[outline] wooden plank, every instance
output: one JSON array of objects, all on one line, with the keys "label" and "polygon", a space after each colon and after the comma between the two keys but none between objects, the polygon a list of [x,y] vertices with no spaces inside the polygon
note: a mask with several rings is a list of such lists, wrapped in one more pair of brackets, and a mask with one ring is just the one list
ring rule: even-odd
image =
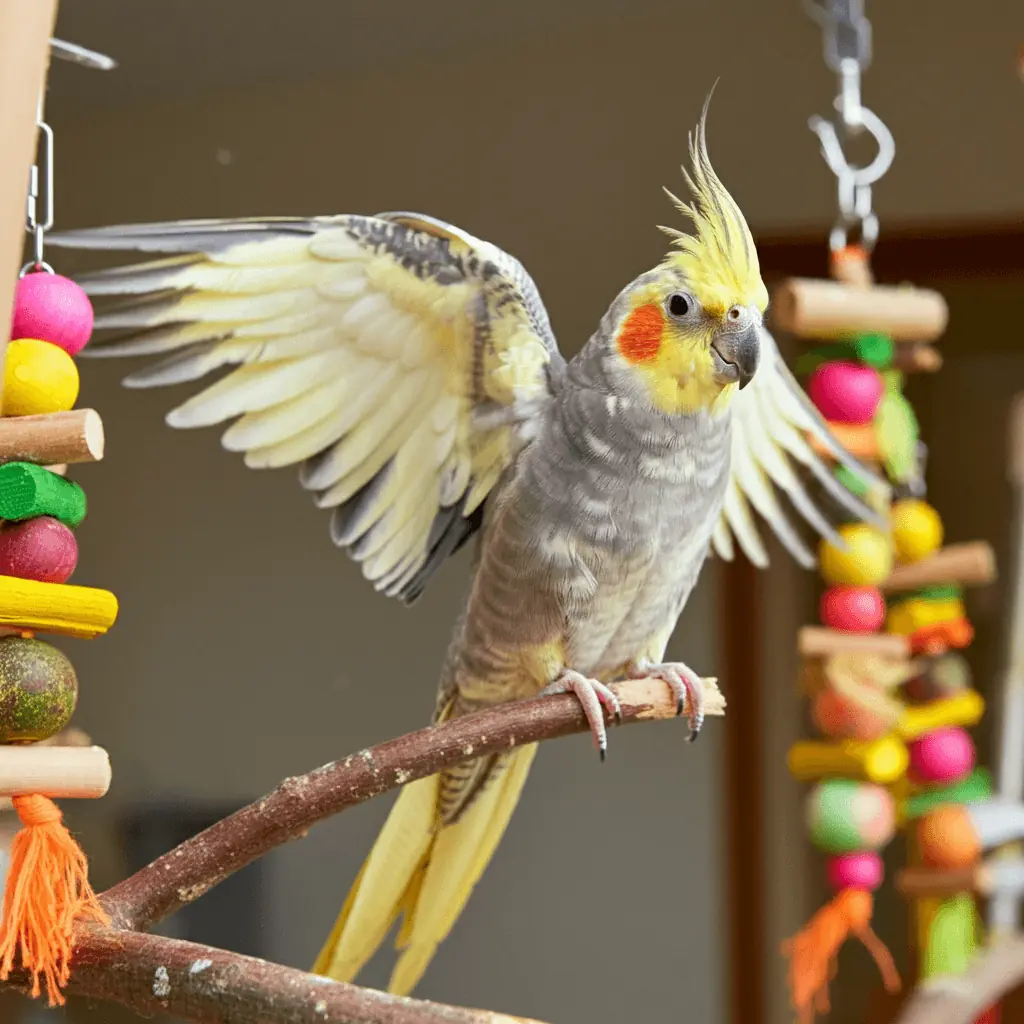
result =
[{"label": "wooden plank", "polygon": [[29,171],[34,159],[37,135],[35,124],[38,100],[45,81],[49,60],[49,42],[56,16],[57,0],[0,0],[0,152],[4,153],[0,165],[0,326],[0,377],[1,381],[17,273],[21,264],[25,235],[25,208]]}]

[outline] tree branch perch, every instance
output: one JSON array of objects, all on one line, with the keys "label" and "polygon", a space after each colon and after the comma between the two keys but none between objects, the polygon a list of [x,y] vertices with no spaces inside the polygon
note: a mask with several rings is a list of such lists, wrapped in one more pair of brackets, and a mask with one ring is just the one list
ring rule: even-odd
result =
[{"label": "tree branch perch", "polygon": [[[537,1024],[520,1018],[397,997],[352,985],[336,983],[286,967],[193,943],[140,934],[273,848],[305,834],[311,826],[340,811],[472,758],[589,729],[576,697],[560,695],[510,703],[384,742],[281,783],[275,790],[195,836],[104,893],[101,899],[112,920],[111,928],[83,925],[77,930],[69,992],[120,1003],[143,1014],[165,1011],[198,1024],[319,1024]],[[621,703],[623,723],[676,717],[675,699],[661,680],[644,679],[614,685]],[[704,680],[706,713],[722,715],[726,704],[713,679]]]},{"label": "tree branch perch", "polygon": [[[578,700],[569,694],[509,703],[387,741],[302,775],[284,780],[275,790],[203,831],[104,893],[101,900],[116,927],[143,931],[195,900],[224,879],[277,846],[303,836],[311,826],[343,810],[415,780],[475,757],[587,730],[587,722]],[[621,702],[623,723],[675,717],[675,704],[666,684],[659,680],[637,680],[613,686]],[[723,715],[725,702],[714,680],[705,680],[707,714]]]},{"label": "tree branch perch", "polygon": [[335,982],[294,969],[199,944],[127,931],[86,926],[80,928],[75,947],[70,991],[90,998],[119,1003],[141,1014],[167,1013],[200,1024],[370,1024],[539,1024],[522,1018],[400,997],[354,985]]}]

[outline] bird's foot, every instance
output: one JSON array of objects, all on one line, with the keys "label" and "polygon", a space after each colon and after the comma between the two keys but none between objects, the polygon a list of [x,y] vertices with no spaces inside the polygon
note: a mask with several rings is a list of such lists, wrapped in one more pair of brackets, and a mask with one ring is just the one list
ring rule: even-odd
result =
[{"label": "bird's foot", "polygon": [[571,693],[575,695],[583,708],[602,762],[606,759],[607,745],[607,731],[604,716],[604,709],[608,710],[617,724],[621,721],[621,708],[618,698],[608,686],[571,669],[565,669],[557,679],[542,690],[540,696],[564,693]]},{"label": "bird's foot", "polygon": [[678,716],[688,708],[688,718],[690,726],[689,742],[694,741],[701,730],[705,716],[703,687],[701,677],[682,662],[654,663],[643,658],[631,664],[627,672],[627,678],[633,679],[654,678],[659,679],[667,683],[676,699]]}]

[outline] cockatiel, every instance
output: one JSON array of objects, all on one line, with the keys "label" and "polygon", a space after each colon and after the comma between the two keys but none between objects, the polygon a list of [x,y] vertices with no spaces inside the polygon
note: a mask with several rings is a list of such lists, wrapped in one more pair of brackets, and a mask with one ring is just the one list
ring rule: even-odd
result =
[{"label": "cockatiel", "polygon": [[[732,558],[733,537],[758,566],[768,561],[750,509],[758,511],[803,566],[815,559],[782,510],[776,487],[823,537],[836,534],[795,470],[803,465],[850,516],[871,519],[871,509],[839,483],[807,441],[809,434],[865,480],[870,476],[840,448],[789,373],[762,321],[768,298],[748,224],[709,162],[703,116],[690,142],[692,204],[673,201],[694,222],[691,234],[663,228],[675,242],[670,255],[619,293],[582,351],[567,363],[559,353],[539,291],[522,265],[508,253],[451,225],[417,213],[172,223],[67,232],[51,242],[75,247],[171,253],[167,258],[90,274],[80,281],[90,294],[136,296],[95,321],[127,334],[86,350],[96,356],[168,355],[125,380],[133,388],[176,384],[235,367],[168,415],[171,427],[202,427],[231,421],[222,443],[256,469],[301,464],[301,483],[330,514],[330,533],[378,590],[410,603],[421,594],[440,565],[474,533],[479,537],[474,577],[441,674],[435,722],[542,692],[572,692],[581,701],[602,755],[606,746],[605,712],[618,712],[610,681],[657,676],[670,686],[696,735],[703,716],[699,677],[685,664],[663,661],[666,645],[712,545],[722,557]],[[403,915],[390,991],[409,993],[463,908],[509,821],[537,749],[529,746],[462,765],[404,787],[313,969],[336,980],[352,979]]]}]

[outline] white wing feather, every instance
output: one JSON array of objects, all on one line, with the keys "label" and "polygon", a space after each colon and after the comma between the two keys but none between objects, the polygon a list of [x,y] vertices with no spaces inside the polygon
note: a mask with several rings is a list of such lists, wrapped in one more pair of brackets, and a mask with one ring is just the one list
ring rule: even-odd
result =
[{"label": "white wing feather", "polygon": [[721,517],[713,534],[714,551],[725,560],[733,559],[733,536],[750,561],[762,568],[768,565],[768,557],[751,512],[752,505],[785,547],[802,566],[809,568],[815,564],[814,554],[796,530],[778,499],[778,492],[785,494],[800,517],[822,536],[840,545],[838,534],[813,499],[795,471],[796,464],[805,467],[850,517],[878,523],[878,514],[837,480],[828,463],[814,451],[806,438],[812,436],[877,493],[886,491],[886,485],[847,453],[833,438],[827,427],[785,365],[774,339],[764,330],[759,368],[750,384],[733,398],[733,430],[730,481]]}]

